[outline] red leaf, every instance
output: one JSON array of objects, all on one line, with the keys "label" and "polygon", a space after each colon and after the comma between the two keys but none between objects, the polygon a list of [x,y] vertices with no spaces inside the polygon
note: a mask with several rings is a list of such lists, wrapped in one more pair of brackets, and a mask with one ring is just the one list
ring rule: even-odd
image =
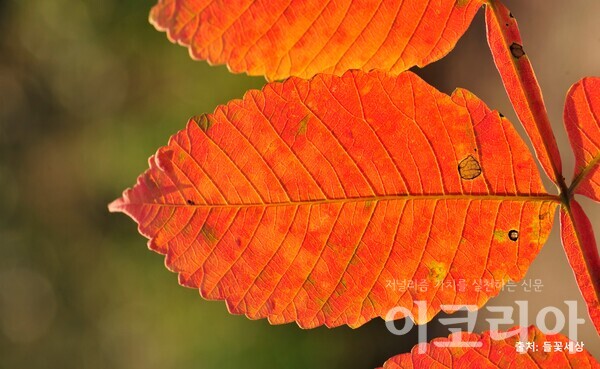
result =
[{"label": "red leaf", "polygon": [[599,300],[600,292],[600,281],[597,276],[600,271],[600,259],[591,223],[581,207],[575,200],[572,200],[568,209],[564,205],[561,209],[561,234],[563,246],[583,297],[587,305],[588,312],[597,331],[600,332],[600,304]]},{"label": "red leaf", "polygon": [[570,198],[575,194],[582,194],[600,202],[600,124],[600,98],[597,93],[600,89],[600,78],[586,78],[573,85],[567,95],[564,114],[564,121],[576,159],[574,178],[567,195],[570,199],[569,206],[562,209],[561,214],[561,225],[563,244],[571,266],[575,273],[578,285],[586,302],[589,314],[598,332],[600,332],[600,259],[591,223],[578,203]]},{"label": "red leaf", "polygon": [[[297,322],[303,327],[348,325],[358,326],[400,305],[412,311],[418,323],[425,323],[441,310],[440,304],[473,304],[479,306],[498,293],[504,281],[521,279],[548,236],[558,198],[544,191],[532,156],[512,125],[467,91],[458,90],[449,98],[409,72],[394,77],[383,73],[351,71],[340,77],[320,75],[309,81],[293,78],[281,83],[273,83],[216,109],[215,113],[194,118],[150,159],[150,169],[140,176],[136,185],[110,206],[110,210],[127,212],[139,225],[140,232],[151,239],[150,248],[166,255],[166,267],[179,273],[182,285],[198,288],[205,298],[226,300],[229,310],[253,318],[267,317],[273,323]],[[389,286],[394,280],[418,280],[429,284],[428,290],[403,290]],[[443,284],[472,283],[483,279],[493,282],[488,290],[440,288]],[[417,315],[416,299],[429,303],[425,318]]]},{"label": "red leaf", "polygon": [[[545,335],[532,325],[528,330],[528,337],[527,342],[533,342],[538,348],[538,352],[517,353],[516,346],[520,338],[519,333],[508,338],[495,340],[493,332],[486,332],[481,335],[464,333],[461,334],[461,341],[474,344],[479,343],[481,347],[443,347],[451,342],[450,338],[434,339],[427,346],[426,353],[419,353],[419,347],[415,346],[411,353],[404,354],[393,357],[385,363],[383,369],[468,369],[472,368],[483,369],[553,369],[560,368],[583,369],[600,369],[600,365],[585,349],[581,352],[572,352],[558,351],[544,352],[543,344],[550,341],[554,347],[555,342],[568,343],[569,339],[559,334],[553,335]],[[514,332],[518,329],[509,331]]]},{"label": "red leaf", "polygon": [[170,40],[189,47],[192,57],[214,64],[227,64],[232,72],[246,72],[251,75],[264,75],[271,80],[282,79],[290,76],[311,77],[320,72],[341,74],[350,69],[380,69],[398,73],[417,65],[422,66],[439,59],[448,53],[467,29],[474,15],[482,4],[483,0],[445,0],[431,1],[415,0],[323,1],[319,0],[223,1],[195,0],[160,0],[152,10],[150,20],[159,31],[166,31]]},{"label": "red leaf", "polygon": [[534,149],[542,167],[551,180],[555,183],[562,186],[564,182],[562,175],[562,163],[558,148],[546,110],[541,91],[536,78],[529,59],[523,48],[523,44],[516,21],[508,9],[498,1],[489,1],[486,7],[486,20],[488,41],[494,60],[512,104],[533,145]]},{"label": "red leaf", "polygon": [[588,77],[573,85],[567,95],[564,116],[564,120],[576,160],[574,177],[570,192],[585,195],[596,201],[600,201],[600,77]]}]

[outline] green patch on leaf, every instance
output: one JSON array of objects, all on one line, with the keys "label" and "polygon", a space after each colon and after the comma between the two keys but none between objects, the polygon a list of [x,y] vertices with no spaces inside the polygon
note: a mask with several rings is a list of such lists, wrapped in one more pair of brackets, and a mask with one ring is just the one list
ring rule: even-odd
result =
[{"label": "green patch on leaf", "polygon": [[194,116],[194,117],[190,119],[193,120],[199,127],[202,131],[206,132],[211,128],[214,123],[214,120],[209,118],[207,114],[203,114],[198,116]]},{"label": "green patch on leaf", "polygon": [[307,131],[308,122],[310,118],[310,114],[308,114],[300,121],[299,126],[296,135],[305,135]]},{"label": "green patch on leaf", "polygon": [[208,243],[214,243],[218,241],[218,238],[215,233],[212,227],[208,226],[209,225],[203,225],[200,232],[201,234]]}]

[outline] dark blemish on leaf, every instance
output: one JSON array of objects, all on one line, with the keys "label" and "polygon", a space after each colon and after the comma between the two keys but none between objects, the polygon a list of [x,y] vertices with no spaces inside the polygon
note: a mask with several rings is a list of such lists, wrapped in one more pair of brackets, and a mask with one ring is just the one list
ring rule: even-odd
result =
[{"label": "dark blemish on leaf", "polygon": [[202,131],[206,132],[211,128],[214,123],[214,119],[209,119],[207,115],[206,114],[202,114],[202,115],[192,117],[191,120],[195,122],[199,127]]},{"label": "dark blemish on leaf", "polygon": [[505,26],[508,27],[509,27],[509,23],[505,23]]},{"label": "dark blemish on leaf", "polygon": [[510,230],[508,233],[508,235],[509,239],[513,241],[517,241],[519,236],[519,232],[516,230]]},{"label": "dark blemish on leaf", "polygon": [[499,111],[499,114],[500,118],[504,118],[505,116],[501,113]]},{"label": "dark blemish on leaf", "polygon": [[194,201],[190,199],[187,199],[186,202],[188,205],[196,205]]},{"label": "dark blemish on leaf", "polygon": [[525,55],[522,45],[516,43],[512,43],[510,47],[511,54],[517,59],[518,59]]},{"label": "dark blemish on leaf", "polygon": [[511,11],[509,14],[510,19],[511,18],[515,18],[514,17],[512,13]]},{"label": "dark blemish on leaf", "polygon": [[547,217],[548,213],[541,213],[539,216],[539,220],[543,220]]},{"label": "dark blemish on leaf", "polygon": [[458,170],[461,177],[466,180],[472,180],[476,178],[482,174],[482,170],[478,161],[471,155],[461,161],[458,166]]}]

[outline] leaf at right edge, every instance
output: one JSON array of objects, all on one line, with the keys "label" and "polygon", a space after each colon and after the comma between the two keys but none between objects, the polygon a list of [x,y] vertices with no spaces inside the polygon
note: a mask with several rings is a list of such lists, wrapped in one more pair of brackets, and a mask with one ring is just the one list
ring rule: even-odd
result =
[{"label": "leaf at right edge", "polygon": [[[459,333],[461,341],[482,345],[478,347],[443,347],[451,343],[452,339],[440,338],[434,339],[427,345],[425,353],[419,353],[419,346],[415,346],[410,353],[398,355],[388,360],[381,369],[533,369],[600,369],[600,365],[590,353],[585,349],[581,352],[543,352],[543,346],[545,342],[551,342],[553,348],[556,341],[564,344],[570,341],[567,337],[559,334],[549,335],[544,334],[532,325],[528,329],[527,342],[534,342],[538,348],[537,352],[518,353],[515,346],[520,339],[520,334],[501,339],[496,334],[488,331],[481,335],[465,333]],[[520,328],[516,328],[508,333],[516,333]]]},{"label": "leaf at right edge", "polygon": [[[480,306],[498,293],[507,279],[520,280],[548,237],[558,199],[544,191],[533,157],[511,124],[466,90],[457,90],[451,97],[439,92],[410,71],[395,77],[384,73],[352,71],[341,76],[319,75],[309,81],[296,78],[269,84],[261,91],[249,91],[244,98],[220,107],[214,113],[194,118],[150,159],[150,169],[140,176],[137,184],[109,207],[133,217],[152,249],[166,256],[166,266],[179,274],[181,284],[199,289],[204,298],[226,300],[229,311],[277,323],[296,322],[303,327],[348,325],[357,327],[375,317],[383,317],[396,305],[410,309],[418,324],[427,322],[442,309],[441,304],[466,304]],[[427,288],[401,288],[401,282],[422,282]],[[429,304],[425,316],[419,315],[416,300]]]},{"label": "leaf at right edge", "polygon": [[575,170],[571,190],[575,194],[582,194],[600,203],[600,77],[586,77],[572,86],[567,94],[564,112],[564,122],[575,157]]},{"label": "leaf at right edge", "polygon": [[338,0],[334,1],[318,0],[222,1],[199,0],[160,0],[151,11],[150,20],[159,31],[166,31],[170,40],[188,47],[191,57],[214,64],[225,64],[235,73],[246,72],[250,75],[264,75],[270,80],[284,79],[290,76],[309,78],[318,73],[342,74],[350,69],[372,70],[378,69],[397,74],[416,65],[423,66],[441,58],[450,51],[469,26],[475,14],[482,4],[483,0]]},{"label": "leaf at right edge", "polygon": [[560,213],[562,243],[570,265],[574,272],[577,283],[586,304],[589,315],[596,329],[600,334],[600,304],[599,300],[600,292],[600,282],[597,278],[600,268],[600,260],[591,222],[588,218],[579,204],[574,200],[572,200],[568,209],[563,206]]}]

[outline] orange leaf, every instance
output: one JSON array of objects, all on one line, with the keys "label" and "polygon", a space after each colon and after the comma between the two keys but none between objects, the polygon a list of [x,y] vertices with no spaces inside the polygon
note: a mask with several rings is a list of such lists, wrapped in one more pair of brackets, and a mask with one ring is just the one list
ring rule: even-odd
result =
[{"label": "orange leaf", "polygon": [[399,73],[416,65],[423,66],[441,58],[449,52],[466,30],[483,1],[479,0],[447,0],[431,1],[415,0],[323,1],[319,0],[223,1],[195,0],[160,0],[150,14],[151,21],[159,31],[166,31],[170,40],[189,47],[192,58],[207,60],[212,64],[227,64],[232,72],[246,72],[251,75],[264,75],[270,80],[283,79],[290,76],[311,77],[318,73],[325,72],[339,75],[350,69],[372,70],[379,69]]},{"label": "orange leaf", "polygon": [[588,312],[597,331],[600,332],[600,304],[599,300],[600,292],[600,281],[597,276],[600,271],[600,259],[591,223],[581,207],[575,200],[572,200],[568,208],[564,206],[561,209],[561,235],[563,246],[570,264],[575,274],[578,286],[587,305]]},{"label": "orange leaf", "polygon": [[562,176],[562,164],[558,148],[547,113],[542,94],[529,59],[524,50],[522,41],[516,20],[507,8],[498,1],[490,0],[486,6],[486,21],[488,42],[497,68],[502,78],[506,90],[513,106],[532,143],[537,156],[543,169],[553,182],[562,187],[564,183]]},{"label": "orange leaf", "polygon": [[[139,225],[139,231],[150,239],[149,248],[166,255],[166,267],[180,274],[180,284],[197,288],[205,298],[225,300],[231,313],[243,313],[252,318],[268,318],[273,323],[297,322],[302,327],[349,325],[355,327],[400,305],[412,311],[418,323],[425,323],[441,310],[440,304],[473,304],[479,306],[498,293],[504,281],[521,279],[548,236],[558,198],[545,192],[531,154],[511,124],[467,91],[458,90],[449,98],[409,72],[394,77],[381,72],[350,71],[340,77],[320,74],[310,81],[292,78],[282,83],[270,83],[261,91],[249,91],[244,98],[217,108],[214,114],[196,117],[150,159],[150,167],[124,195],[109,206],[112,211],[127,212]],[[394,288],[391,281],[422,281],[429,286],[427,290]],[[427,301],[427,316],[417,316],[416,300]],[[492,282],[487,290],[469,286],[482,279]],[[462,281],[470,284],[465,289],[440,287]]]},{"label": "orange leaf", "polygon": [[576,159],[574,177],[570,192],[585,195],[596,201],[600,201],[600,82],[600,78],[588,77],[573,85],[567,95],[564,116],[564,121]]},{"label": "orange leaf", "polygon": [[[467,369],[471,368],[484,369],[551,369],[560,368],[583,369],[600,369],[600,365],[585,349],[580,352],[554,351],[555,342],[561,342],[563,346],[571,340],[559,334],[553,335],[545,335],[532,325],[528,330],[528,337],[526,342],[534,343],[537,348],[536,352],[519,353],[516,349],[520,338],[519,333],[507,338],[495,340],[492,332],[486,332],[481,335],[462,333],[460,339],[464,342],[468,342],[481,347],[446,347],[452,340],[443,338],[432,340],[427,346],[425,353],[419,353],[418,345],[409,353],[396,356],[387,361],[382,369]],[[544,351],[544,345],[548,341],[552,345],[549,353]],[[514,333],[520,329],[508,331]]]}]

